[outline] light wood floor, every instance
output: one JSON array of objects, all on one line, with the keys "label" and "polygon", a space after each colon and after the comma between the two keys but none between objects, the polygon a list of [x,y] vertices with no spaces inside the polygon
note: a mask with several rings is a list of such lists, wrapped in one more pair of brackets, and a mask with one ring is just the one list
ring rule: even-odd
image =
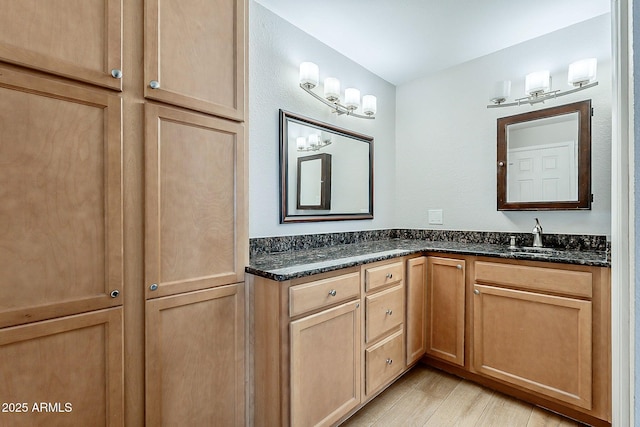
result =
[{"label": "light wood floor", "polygon": [[403,426],[418,426],[439,427],[454,426],[497,427],[549,427],[582,426],[582,424],[515,399],[429,367],[419,364],[344,423],[342,427],[374,426],[378,427]]}]

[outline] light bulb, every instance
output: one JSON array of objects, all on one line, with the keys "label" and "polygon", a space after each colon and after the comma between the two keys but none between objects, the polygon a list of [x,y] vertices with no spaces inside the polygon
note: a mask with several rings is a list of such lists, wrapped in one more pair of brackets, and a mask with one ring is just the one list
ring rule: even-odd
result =
[{"label": "light bulb", "polygon": [[310,62],[304,62],[300,64],[300,77],[299,75],[300,84],[313,88],[318,85],[319,79],[319,70],[318,66],[314,63]]}]

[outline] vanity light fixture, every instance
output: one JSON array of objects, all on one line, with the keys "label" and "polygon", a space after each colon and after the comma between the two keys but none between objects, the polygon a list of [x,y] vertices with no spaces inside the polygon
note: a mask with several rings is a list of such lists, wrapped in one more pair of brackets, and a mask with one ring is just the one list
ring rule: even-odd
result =
[{"label": "vanity light fixture", "polygon": [[490,100],[493,104],[487,105],[487,108],[492,108],[516,106],[527,104],[531,105],[562,96],[577,92],[598,85],[596,78],[597,61],[595,57],[577,61],[569,65],[568,76],[568,83],[574,88],[566,91],[556,90],[551,90],[551,79],[549,71],[545,70],[534,72],[525,76],[525,92],[527,96],[516,99],[515,102],[504,103],[510,95],[511,83],[509,80],[496,83],[493,94]]},{"label": "vanity light fixture", "polygon": [[[332,108],[332,112],[340,115],[344,114],[355,117],[366,119],[374,119],[377,111],[377,100],[375,96],[371,95],[364,95],[361,100],[359,90],[354,88],[349,88],[345,89],[344,103],[340,102],[340,83],[338,79],[333,77],[327,77],[324,81],[324,98],[312,91],[319,83],[319,68],[315,63],[309,62],[304,62],[300,64],[299,82],[300,87],[315,98]],[[355,113],[361,106],[364,115]]]},{"label": "vanity light fixture", "polygon": [[311,134],[307,137],[301,136],[296,138],[296,146],[298,152],[303,152],[318,151],[323,148],[331,144],[332,142],[330,138],[322,139],[321,135],[315,134]]}]

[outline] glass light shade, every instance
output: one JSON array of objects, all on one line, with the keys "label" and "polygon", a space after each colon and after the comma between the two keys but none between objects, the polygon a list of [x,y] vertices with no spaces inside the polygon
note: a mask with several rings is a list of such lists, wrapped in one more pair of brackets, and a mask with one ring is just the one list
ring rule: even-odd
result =
[{"label": "glass light shade", "polygon": [[499,104],[505,101],[510,96],[511,86],[511,80],[506,80],[504,81],[496,82],[494,86],[494,90],[490,99],[493,103]]},{"label": "glass light shade", "polygon": [[312,88],[318,85],[319,79],[319,70],[318,66],[314,63],[310,62],[304,62],[300,64],[300,73],[299,78],[300,80],[300,84],[309,86]]},{"label": "glass light shade", "polygon": [[312,149],[313,148],[317,146],[319,141],[319,136],[316,134],[312,134],[308,136],[309,145]]},{"label": "glass light shade", "polygon": [[345,91],[345,104],[347,108],[355,110],[360,107],[360,90],[353,88],[346,88]]},{"label": "glass light shade", "polygon": [[548,70],[539,71],[528,74],[525,79],[525,91],[527,95],[535,96],[545,92],[550,89],[550,74]]},{"label": "glass light shade", "polygon": [[297,149],[300,150],[304,150],[306,147],[306,138],[302,136],[303,137],[297,137],[296,140]]},{"label": "glass light shade", "polygon": [[331,77],[327,77],[324,81],[324,97],[329,101],[333,102],[339,99],[340,95],[340,83],[338,79]]},{"label": "glass light shade", "polygon": [[596,76],[597,62],[597,58],[588,58],[573,63],[569,65],[568,76],[568,84],[575,86],[580,86],[595,81]]},{"label": "glass light shade", "polygon": [[371,95],[365,95],[362,99],[362,105],[364,114],[369,115],[375,115],[377,110],[377,99],[375,96]]}]

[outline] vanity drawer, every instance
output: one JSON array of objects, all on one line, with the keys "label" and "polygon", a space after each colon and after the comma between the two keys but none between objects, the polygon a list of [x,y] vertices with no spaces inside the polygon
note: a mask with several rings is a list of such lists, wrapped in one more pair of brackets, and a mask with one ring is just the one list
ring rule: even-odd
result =
[{"label": "vanity drawer", "polygon": [[368,343],[377,339],[389,331],[402,324],[404,319],[404,289],[402,285],[398,285],[391,288],[366,297],[365,301],[366,307],[366,342]]},{"label": "vanity drawer", "polygon": [[366,394],[369,394],[388,382],[404,370],[403,337],[403,330],[399,330],[382,341],[367,349],[365,353],[366,365]]},{"label": "vanity drawer", "polygon": [[547,268],[479,261],[475,265],[475,281],[479,284],[493,284],[521,288],[541,292],[547,292],[585,298],[592,298],[592,290],[593,278],[591,272],[566,270],[565,269]]},{"label": "vanity drawer", "polygon": [[367,268],[365,271],[365,279],[366,291],[372,290],[401,281],[403,278],[403,262],[396,262],[394,263],[388,264],[376,267]]},{"label": "vanity drawer", "polygon": [[355,272],[338,276],[289,287],[290,307],[290,316],[292,317],[313,310],[351,299],[360,295],[360,274]]}]

